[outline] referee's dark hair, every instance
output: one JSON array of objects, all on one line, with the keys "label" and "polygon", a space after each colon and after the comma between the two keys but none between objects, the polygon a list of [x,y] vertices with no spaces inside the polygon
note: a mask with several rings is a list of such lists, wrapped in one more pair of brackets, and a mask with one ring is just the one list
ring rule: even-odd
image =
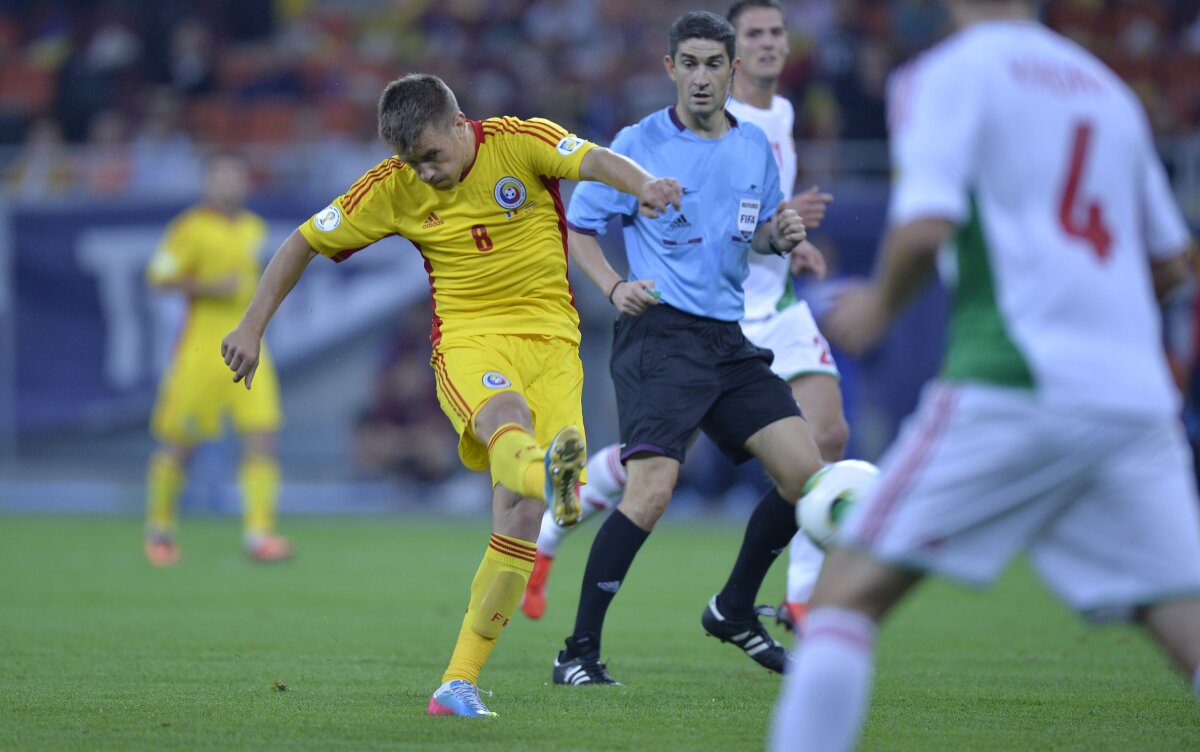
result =
[{"label": "referee's dark hair", "polygon": [[734,28],[728,21],[708,11],[693,11],[680,16],[671,26],[669,38],[669,57],[674,60],[680,43],[690,39],[704,39],[724,43],[730,62],[736,58],[736,45]]}]

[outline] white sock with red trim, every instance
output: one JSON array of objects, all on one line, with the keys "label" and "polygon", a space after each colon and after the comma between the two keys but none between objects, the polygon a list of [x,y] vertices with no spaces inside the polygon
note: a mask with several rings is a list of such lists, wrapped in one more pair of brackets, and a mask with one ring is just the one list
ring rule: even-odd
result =
[{"label": "white sock with red trim", "polygon": [[872,685],[877,624],[859,612],[842,608],[820,607],[809,613],[805,637],[793,665],[786,671],[785,684],[774,712],[769,749],[775,752],[795,750],[820,750],[824,752],[853,749],[865,721]]},{"label": "white sock with red trim", "polygon": [[587,467],[588,482],[580,490],[582,509],[578,524],[569,528],[562,527],[555,522],[549,510],[544,514],[537,542],[539,553],[553,557],[565,537],[587,519],[602,511],[612,508],[618,503],[623,495],[627,479],[625,470],[619,459],[619,445],[611,443],[589,457]]}]

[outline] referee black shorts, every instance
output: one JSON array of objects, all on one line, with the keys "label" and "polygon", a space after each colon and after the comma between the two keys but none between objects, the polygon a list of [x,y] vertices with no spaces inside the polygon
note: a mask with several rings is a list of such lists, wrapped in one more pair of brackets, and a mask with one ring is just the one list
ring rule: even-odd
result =
[{"label": "referee black shorts", "polygon": [[640,316],[622,316],[616,323],[610,366],[617,399],[622,461],[638,452],[667,456],[682,462],[696,428],[703,430],[731,461],[739,464],[752,457],[743,445],[750,436],[777,420],[801,414],[787,383],[770,369],[774,353],[749,343],[738,324],[693,315],[663,304],[651,306]]}]

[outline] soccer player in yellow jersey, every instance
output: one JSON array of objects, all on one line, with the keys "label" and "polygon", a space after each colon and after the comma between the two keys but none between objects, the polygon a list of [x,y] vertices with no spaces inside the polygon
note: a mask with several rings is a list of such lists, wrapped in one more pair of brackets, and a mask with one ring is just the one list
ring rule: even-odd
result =
[{"label": "soccer player in yellow jersey", "polygon": [[580,515],[578,488],[586,455],[581,403],[583,373],[578,354],[579,322],[567,276],[566,222],[558,185],[561,179],[600,181],[638,198],[640,210],[651,217],[680,202],[681,188],[673,178],[655,178],[631,160],[576,137],[548,120],[505,117],[474,121],[463,115],[451,90],[434,75],[412,74],[388,84],[379,102],[379,133],[394,153],[293,233],[274,255],[243,319],[221,344],[225,362],[249,388],[258,368],[260,340],[274,311],[317,253],[340,261],[383,237],[400,234],[413,242],[424,257],[433,299],[432,359],[439,402],[460,436],[459,454],[466,467],[479,471],[490,468],[494,484],[493,532],[471,586],[469,603],[449,665],[427,707],[430,715],[495,716],[480,700],[477,685],[480,670],[517,606],[533,565],[541,515],[548,503],[556,518],[569,525]]},{"label": "soccer player in yellow jersey", "polygon": [[205,200],[174,219],[147,269],[147,281],[155,288],[182,292],[188,299],[188,317],[161,385],[150,428],[161,444],[150,459],[147,475],[147,517],[145,551],[150,562],[161,567],[176,564],[180,554],[175,538],[178,499],[186,479],[186,468],[197,444],[219,437],[227,417],[240,436],[243,452],[239,474],[244,514],[243,546],[252,559],[269,562],[290,556],[290,543],[274,533],[280,474],[275,452],[276,437],[281,421],[278,386],[273,365],[264,353],[258,372],[259,389],[251,394],[229,382],[227,373],[213,356],[222,335],[235,325],[253,293],[260,269],[256,255],[267,234],[264,219],[241,207],[249,188],[249,170],[242,156],[227,151],[213,156],[206,170]]}]

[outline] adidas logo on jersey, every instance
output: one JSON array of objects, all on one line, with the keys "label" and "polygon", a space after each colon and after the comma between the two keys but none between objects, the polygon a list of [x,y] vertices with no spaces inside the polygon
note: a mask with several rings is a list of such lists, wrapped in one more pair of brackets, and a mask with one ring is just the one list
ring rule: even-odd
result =
[{"label": "adidas logo on jersey", "polygon": [[681,214],[668,225],[669,229],[675,229],[690,228],[691,224],[685,215]]},{"label": "adidas logo on jersey", "polygon": [[436,213],[432,211],[422,226],[422,229],[427,229],[442,225],[443,221],[436,215]]}]

